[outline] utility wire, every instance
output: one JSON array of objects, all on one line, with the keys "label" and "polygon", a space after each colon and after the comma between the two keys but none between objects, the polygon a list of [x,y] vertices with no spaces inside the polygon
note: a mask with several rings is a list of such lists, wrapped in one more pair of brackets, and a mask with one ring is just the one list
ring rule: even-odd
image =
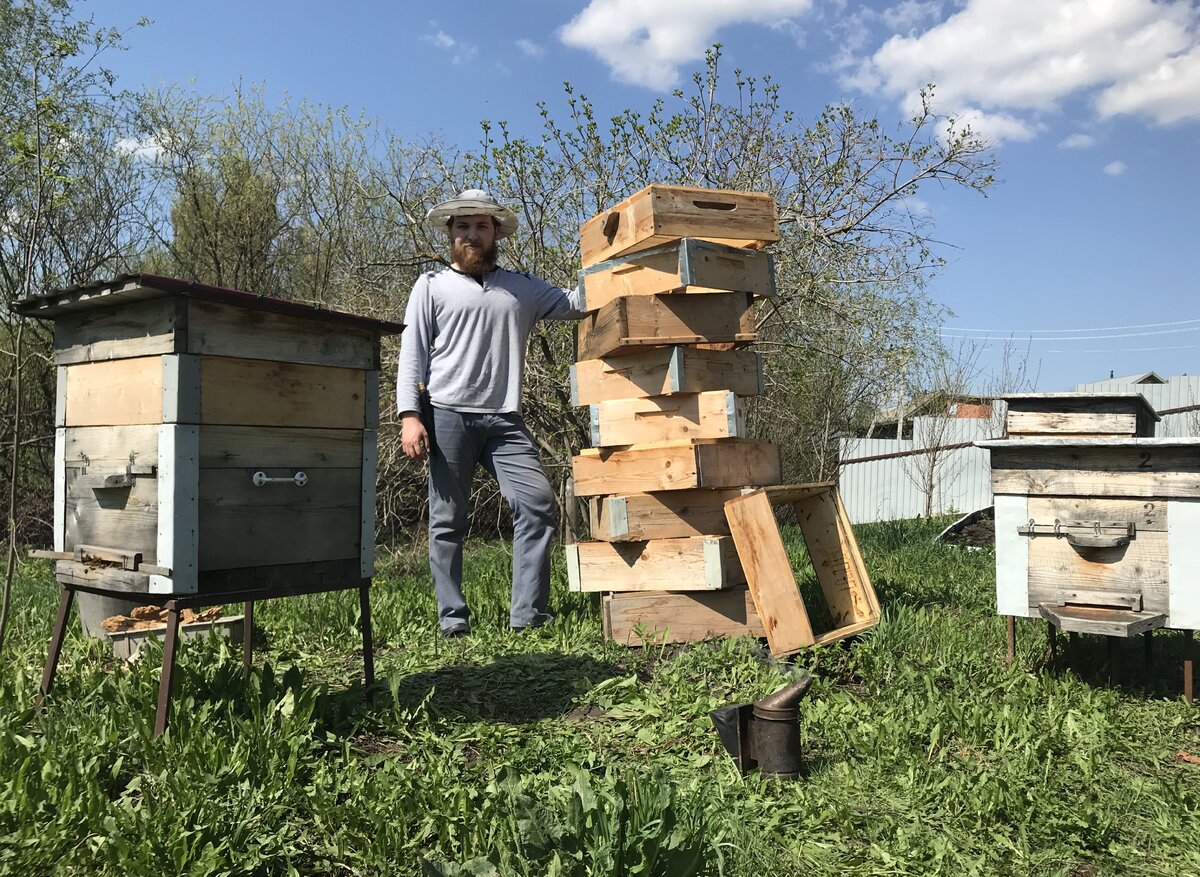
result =
[{"label": "utility wire", "polygon": [[1129,329],[1159,328],[1169,326],[1179,326],[1191,324],[1200,324],[1200,318],[1171,322],[1077,329],[982,329],[947,326],[941,327],[942,332],[984,333],[988,334],[1024,336],[1034,334],[1044,334],[1054,332],[1076,333],[1121,331]]},{"label": "utility wire", "polygon": [[[1200,331],[1200,325],[1184,328],[1168,329],[1146,332],[1137,332],[1101,335],[1061,336],[1039,337],[1016,335],[1012,335],[1013,340],[1041,343],[1055,341],[1069,341],[1102,340],[1163,335]],[[946,330],[940,330],[939,334],[949,338],[960,338],[966,340],[973,340],[968,336],[958,336],[947,334]]]}]

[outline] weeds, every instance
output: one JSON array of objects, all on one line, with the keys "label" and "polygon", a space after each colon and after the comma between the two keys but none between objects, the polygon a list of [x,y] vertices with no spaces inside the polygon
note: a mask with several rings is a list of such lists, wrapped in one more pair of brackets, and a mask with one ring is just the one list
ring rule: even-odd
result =
[{"label": "weeds", "polygon": [[[860,543],[886,613],[879,627],[853,643],[808,650],[794,660],[817,676],[802,709],[802,744],[809,776],[796,784],[740,777],[710,727],[708,710],[760,697],[785,685],[795,670],[749,639],[628,649],[604,642],[590,596],[565,592],[561,558],[555,564],[556,626],[515,636],[507,630],[509,556],[506,545],[480,545],[467,555],[468,595],[477,611],[471,638],[446,642],[436,637],[432,591],[411,563],[381,570],[372,594],[380,685],[362,691],[355,594],[331,594],[258,604],[261,644],[255,671],[244,681],[238,654],[219,639],[187,643],[181,651],[173,724],[164,739],[152,738],[160,652],[123,666],[72,631],[53,695],[40,712],[31,709],[57,594],[47,565],[25,565],[18,583],[8,667],[0,682],[0,871],[15,875],[681,875],[804,874],[1087,875],[1200,874],[1200,767],[1180,755],[1200,755],[1200,718],[1178,698],[1179,636],[1161,636],[1153,668],[1143,667],[1140,648],[1128,648],[1125,688],[1109,689],[1098,671],[1083,680],[1045,668],[1042,626],[1022,622],[1017,664],[1003,665],[1003,625],[993,610],[994,555],[934,544],[937,523],[901,522],[860,529]],[[793,559],[802,588],[816,587],[793,533]],[[1103,646],[1090,643],[1091,664],[1100,664]]]}]

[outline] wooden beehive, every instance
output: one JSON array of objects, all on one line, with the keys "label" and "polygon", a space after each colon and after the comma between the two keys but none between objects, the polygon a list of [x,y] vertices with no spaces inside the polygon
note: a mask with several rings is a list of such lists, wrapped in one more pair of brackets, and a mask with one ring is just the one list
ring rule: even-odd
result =
[{"label": "wooden beehive", "polygon": [[310,589],[358,582],[373,575],[375,471],[380,339],[402,326],[245,293],[142,274],[25,299],[17,307],[23,314],[53,321],[58,394],[55,448],[54,541],[57,577],[65,584],[109,591],[171,595],[212,594],[252,588]]},{"label": "wooden beehive", "polygon": [[768,194],[662,185],[651,185],[585,223],[580,232],[581,260],[584,267],[683,238],[695,238],[739,248],[758,248],[781,239],[775,200]]},{"label": "wooden beehive", "polygon": [[758,333],[754,322],[751,294],[736,291],[694,295],[668,294],[617,298],[583,319],[577,326],[577,360],[591,360],[637,352],[649,346],[663,346],[687,344],[743,344],[755,341]]},{"label": "wooden beehive", "polygon": [[1000,397],[1007,403],[1006,432],[1008,438],[1068,438],[1120,438],[1153,437],[1159,416],[1141,393],[1124,392],[1100,395],[1088,393],[1041,393],[1007,394]]},{"label": "wooden beehive", "polygon": [[1068,631],[1130,636],[1160,627],[1193,630],[1200,627],[1200,555],[1195,536],[1200,530],[1200,439],[1041,439],[978,442],[990,451],[995,510],[998,613],[1009,616],[1046,617]]}]

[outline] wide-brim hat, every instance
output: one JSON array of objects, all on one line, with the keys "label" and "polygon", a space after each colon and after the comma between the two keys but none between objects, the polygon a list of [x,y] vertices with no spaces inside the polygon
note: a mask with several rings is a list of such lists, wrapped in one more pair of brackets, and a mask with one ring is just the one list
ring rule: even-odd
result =
[{"label": "wide-brim hat", "polygon": [[427,213],[426,220],[430,226],[444,229],[450,220],[459,216],[487,215],[494,218],[498,224],[496,235],[497,239],[512,235],[517,229],[520,222],[516,213],[500,204],[490,193],[481,189],[467,189],[456,196],[435,206]]}]

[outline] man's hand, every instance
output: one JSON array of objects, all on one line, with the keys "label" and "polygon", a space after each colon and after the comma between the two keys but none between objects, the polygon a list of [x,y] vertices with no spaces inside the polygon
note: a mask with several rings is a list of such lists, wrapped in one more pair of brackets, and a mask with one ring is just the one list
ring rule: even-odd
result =
[{"label": "man's hand", "polygon": [[407,457],[414,460],[424,459],[429,449],[429,439],[427,431],[418,414],[413,412],[405,412],[402,416],[402,428],[401,435],[402,449]]}]

